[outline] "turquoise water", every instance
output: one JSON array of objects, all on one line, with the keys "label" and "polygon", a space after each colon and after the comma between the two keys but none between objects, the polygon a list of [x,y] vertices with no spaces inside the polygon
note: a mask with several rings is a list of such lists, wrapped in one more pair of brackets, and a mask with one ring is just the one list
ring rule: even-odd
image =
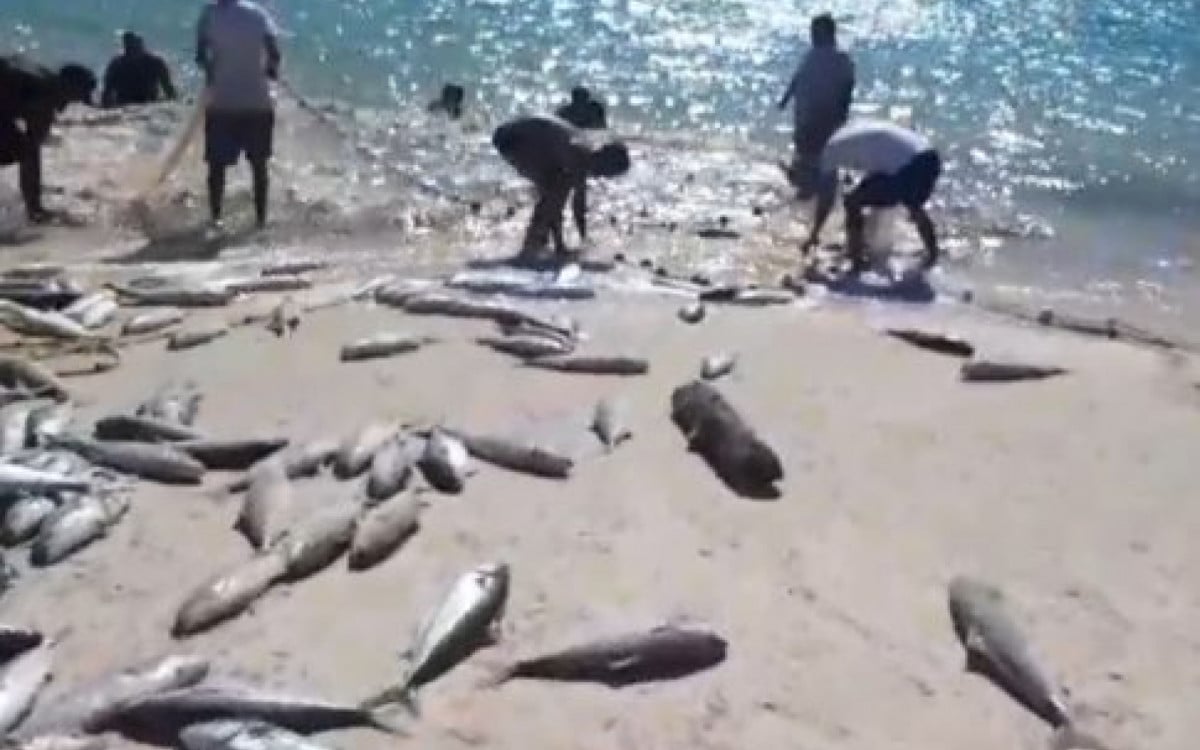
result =
[{"label": "turquoise water", "polygon": [[[823,3],[779,0],[278,0],[270,4],[286,30],[287,74],[304,93],[360,105],[394,107],[424,102],[446,79],[465,83],[478,106],[494,118],[551,104],[573,83],[586,82],[612,105],[615,122],[751,140],[784,153],[789,119],[772,105],[806,43],[807,19],[814,10],[831,9],[843,24],[843,39],[858,60],[862,110],[909,108],[914,125],[932,134],[948,158],[948,175],[940,194],[947,209],[987,204],[1009,205],[1043,218],[1058,230],[1056,241],[1018,244],[976,269],[1018,283],[1051,276],[1070,284],[1119,283],[1129,288],[1180,283],[1200,256],[1200,26],[1199,0],[1105,0],[829,0]],[[190,0],[0,0],[0,47],[26,49],[51,62],[74,56],[99,67],[110,52],[117,28],[136,27],[189,72],[191,28],[201,3]]]}]

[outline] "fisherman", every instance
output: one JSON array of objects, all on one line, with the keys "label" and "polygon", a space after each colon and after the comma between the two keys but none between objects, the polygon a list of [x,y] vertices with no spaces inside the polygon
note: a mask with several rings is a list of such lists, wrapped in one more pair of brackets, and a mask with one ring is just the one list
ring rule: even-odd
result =
[{"label": "fisherman", "polygon": [[582,86],[575,86],[571,92],[571,101],[559,107],[555,115],[578,128],[587,129],[607,129],[605,106],[595,99],[587,88]]},{"label": "fisherman", "polygon": [[855,68],[850,56],[837,47],[836,23],[829,13],[814,16],[810,25],[811,47],[798,67],[778,105],[782,111],[794,97],[794,155],[788,178],[797,188],[801,199],[808,199],[815,188],[819,156],[830,136],[847,121],[855,83]]},{"label": "fisherman", "polygon": [[462,86],[454,84],[447,84],[442,87],[440,98],[434,100],[428,105],[427,109],[430,113],[443,112],[451,119],[456,120],[460,118],[462,114],[465,95],[465,91]]},{"label": "fisherman", "polygon": [[278,80],[281,58],[274,19],[258,5],[248,0],[217,0],[204,8],[198,24],[196,60],[206,75],[208,97],[205,123],[206,155],[211,216],[215,227],[220,227],[227,167],[234,166],[243,152],[251,167],[257,225],[261,230],[266,224],[269,185],[268,164],[272,154],[275,119],[274,102],[270,81]]},{"label": "fisherman", "polygon": [[838,186],[838,169],[851,169],[865,174],[859,183],[843,197],[848,254],[854,274],[865,268],[864,209],[877,209],[904,206],[917,229],[926,251],[925,269],[934,267],[939,255],[935,229],[925,207],[941,174],[942,164],[939,154],[925,137],[908,129],[886,121],[864,119],[850,122],[832,135],[820,156],[820,174],[817,180],[817,204],[812,229],[802,248],[804,255],[818,244],[820,233],[832,209]]},{"label": "fisherman", "polygon": [[558,118],[546,116],[532,116],[513,120],[499,127],[493,135],[492,143],[503,158],[536,187],[539,196],[523,243],[522,256],[533,255],[545,248],[548,234],[553,240],[556,253],[561,256],[567,253],[562,234],[563,211],[569,195],[573,193],[572,210],[581,241],[586,243],[587,181],[588,176],[612,178],[623,175],[630,169],[630,158],[626,146],[619,142],[611,142],[597,148],[588,143],[584,134],[570,124]]},{"label": "fisherman", "polygon": [[20,56],[0,57],[0,166],[18,164],[20,188],[29,220],[36,223],[43,223],[51,217],[41,203],[42,185],[42,169],[41,150],[49,134],[56,116],[70,104],[76,102],[92,106],[94,93],[97,83],[95,75],[86,67],[76,64],[65,65],[57,73]]},{"label": "fisherman", "polygon": [[148,51],[143,38],[134,32],[127,31],[122,34],[123,53],[112,59],[105,71],[100,105],[106,108],[152,103],[163,99],[174,100],[177,96],[167,65],[161,57]]}]

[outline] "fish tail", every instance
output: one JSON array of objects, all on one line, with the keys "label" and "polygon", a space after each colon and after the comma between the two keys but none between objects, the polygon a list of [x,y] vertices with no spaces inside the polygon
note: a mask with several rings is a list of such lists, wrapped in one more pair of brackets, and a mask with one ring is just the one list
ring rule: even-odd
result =
[{"label": "fish tail", "polygon": [[1050,750],[1111,750],[1110,746],[1094,736],[1079,730],[1073,723],[1066,723],[1055,730],[1051,737],[1049,745]]},{"label": "fish tail", "polygon": [[362,701],[359,705],[360,709],[376,713],[378,709],[391,704],[399,705],[415,718],[419,717],[420,713],[414,689],[408,687],[396,686],[385,690],[375,696]]},{"label": "fish tail", "polygon": [[506,683],[517,676],[517,667],[508,665],[493,670],[490,674],[479,680],[477,687],[482,690],[486,690],[495,689]]}]

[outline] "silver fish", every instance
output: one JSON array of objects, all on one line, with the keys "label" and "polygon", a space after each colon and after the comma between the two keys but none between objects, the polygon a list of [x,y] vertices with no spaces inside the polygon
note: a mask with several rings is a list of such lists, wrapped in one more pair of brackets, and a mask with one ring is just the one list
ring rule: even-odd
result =
[{"label": "silver fish", "polygon": [[220,572],[197,587],[185,600],[178,611],[171,631],[172,637],[181,638],[200,632],[241,613],[283,576],[286,566],[283,556],[273,552],[268,552]]},{"label": "silver fish", "polygon": [[432,487],[442,492],[456,494],[462,492],[471,470],[468,450],[458,438],[440,429],[434,429],[427,439],[424,451],[417,464],[426,480]]},{"label": "silver fish", "polygon": [[40,406],[30,411],[27,421],[27,439],[26,444],[32,446],[39,446],[44,444],[47,438],[62,434],[69,425],[74,415],[74,407],[69,403],[54,403]]},{"label": "silver fish", "polygon": [[242,507],[235,523],[235,529],[242,533],[255,549],[262,550],[271,546],[284,531],[284,523],[293,506],[292,489],[283,464],[277,461],[268,461],[252,470],[253,476],[243,501]]},{"label": "silver fish", "polygon": [[206,658],[188,655],[170,655],[150,662],[119,670],[62,692],[40,703],[29,718],[19,726],[17,737],[31,738],[43,735],[72,735],[97,731],[122,705],[160,693],[196,685],[208,675],[210,666]]},{"label": "silver fish", "polygon": [[245,439],[217,440],[206,439],[182,441],[173,443],[172,447],[193,457],[208,469],[217,470],[236,471],[245,470],[260,461],[274,454],[288,444],[288,438],[247,438]]},{"label": "silver fish", "polygon": [[13,750],[105,750],[107,743],[106,738],[94,736],[56,735],[41,735],[17,741],[10,739],[5,743]]},{"label": "silver fish", "polygon": [[318,744],[299,734],[263,721],[235,719],[225,719],[188,725],[180,731],[179,736],[184,750],[327,750],[324,746]]},{"label": "silver fish", "polygon": [[264,266],[260,271],[260,276],[290,276],[299,275],[325,269],[330,265],[327,261],[298,259],[281,261]]},{"label": "silver fish", "polygon": [[469,434],[455,431],[454,436],[460,440],[471,456],[503,468],[546,478],[565,479],[569,477],[574,463],[572,459],[559,455],[548,449],[518,441],[491,436]]},{"label": "silver fish", "polygon": [[317,512],[288,532],[275,547],[283,555],[286,565],[284,580],[297,581],[315,574],[334,562],[349,546],[353,538],[360,508],[354,504],[341,502]]},{"label": "silver fish", "polygon": [[21,335],[71,340],[95,338],[95,334],[76,321],[58,312],[33,309],[8,300],[0,299],[0,323]]},{"label": "silver fish", "polygon": [[148,334],[182,323],[185,314],[177,308],[165,308],[135,315],[126,321],[121,330],[122,335],[131,336]]},{"label": "silver fish", "polygon": [[69,501],[42,522],[37,535],[30,550],[30,563],[37,568],[55,564],[103,536],[109,528],[118,522],[128,510],[128,501],[118,496],[102,498],[91,496],[81,496]]},{"label": "silver fish", "polygon": [[10,455],[25,448],[28,440],[28,432],[29,418],[34,409],[39,408],[47,402],[41,401],[21,401],[0,409],[0,455]]},{"label": "silver fish", "polygon": [[701,363],[700,374],[703,379],[711,381],[718,379],[732,372],[736,366],[737,362],[737,356],[729,353],[719,353],[704,357]]},{"label": "silver fish", "polygon": [[98,419],[94,426],[94,437],[98,440],[106,440],[150,442],[165,442],[202,439],[200,433],[175,421],[169,421],[148,416],[112,415]]},{"label": "silver fish", "polygon": [[45,396],[60,401],[69,400],[70,392],[64,383],[47,368],[39,363],[20,357],[5,355],[0,355],[0,384],[6,387],[24,389],[34,396]]},{"label": "silver fish", "polygon": [[304,276],[281,274],[255,277],[236,280],[226,284],[226,288],[235,293],[242,294],[247,293],[284,292],[304,290],[312,287],[312,282]]},{"label": "silver fish", "polygon": [[568,355],[541,357],[524,361],[527,366],[563,372],[630,376],[646,374],[649,370],[649,362],[642,358],[619,355],[595,355],[574,354]]},{"label": "silver fish", "polygon": [[5,733],[11,730],[28,714],[44,684],[50,679],[52,667],[54,643],[47,640],[39,646],[23,653],[7,663],[0,671],[0,733]]},{"label": "silver fish", "polygon": [[172,307],[190,308],[199,307],[214,307],[228,305],[236,296],[236,291],[226,288],[207,288],[203,287],[187,288],[158,287],[136,289],[131,287],[109,284],[123,299],[124,304],[137,306]]},{"label": "silver fish", "polygon": [[413,473],[413,458],[400,437],[388,441],[376,451],[372,458],[370,470],[365,489],[368,500],[372,503],[385,501],[404,489],[407,485]]},{"label": "silver fish", "polygon": [[626,426],[625,417],[625,408],[623,402],[613,398],[603,398],[596,404],[591,427],[603,445],[610,450],[632,436],[631,430]]},{"label": "silver fish", "polygon": [[386,690],[362,704],[364,708],[373,708],[398,701],[416,714],[416,692],[423,685],[433,681],[467,658],[479,648],[498,639],[510,584],[509,567],[504,563],[486,563],[463,575],[424,624],[409,651],[410,671],[400,685]]},{"label": "silver fish", "polygon": [[139,405],[135,411],[135,415],[150,417],[189,426],[194,423],[203,396],[191,384],[182,386],[167,386],[160,390],[155,396]]},{"label": "silver fish", "polygon": [[45,519],[52,515],[59,505],[47,497],[34,495],[23,497],[10,505],[4,515],[3,523],[0,529],[0,540],[7,546],[16,546],[34,537]]},{"label": "silver fish", "polygon": [[988,360],[973,360],[963,364],[960,371],[960,379],[966,382],[1013,382],[1027,380],[1040,380],[1066,374],[1066,369],[1054,366],[1031,365],[1012,362]]},{"label": "silver fish", "polygon": [[[313,476],[323,467],[331,463],[341,448],[340,442],[330,439],[318,439],[288,450],[281,455],[268,457],[262,461],[281,460],[286,476],[290,479]],[[245,491],[250,485],[256,464],[247,474],[229,485],[226,491],[233,493]]]},{"label": "silver fish", "polygon": [[111,321],[120,307],[110,292],[103,290],[80,298],[63,310],[63,314],[79,323],[88,329],[94,329],[102,327]]},{"label": "silver fish", "polygon": [[13,497],[22,493],[43,494],[61,492],[87,492],[91,486],[89,482],[55,473],[30,468],[11,463],[0,463],[0,497]]},{"label": "silver fish", "polygon": [[415,352],[433,340],[427,337],[415,337],[401,334],[385,333],[358,340],[343,346],[340,353],[340,360],[344,362],[365,360]]},{"label": "silver fish", "polygon": [[349,568],[353,570],[361,570],[374,566],[387,558],[419,529],[419,506],[415,499],[406,497],[388,501],[368,511],[358,522],[348,557]]},{"label": "silver fish", "polygon": [[131,441],[95,441],[73,436],[63,435],[50,438],[50,445],[66,448],[94,463],[120,472],[167,484],[196,484],[200,482],[205,472],[204,464],[168,444],[154,444]]},{"label": "silver fish", "polygon": [[169,337],[166,345],[167,351],[177,351],[192,348],[206,344],[225,336],[229,333],[228,325],[223,323],[202,327],[191,328],[174,332]]},{"label": "silver fish", "polygon": [[502,337],[480,337],[476,339],[477,343],[502,353],[524,358],[532,358],[544,356],[569,354],[574,347],[564,343],[559,339],[547,336],[525,334]]},{"label": "silver fish", "polygon": [[367,469],[375,452],[396,435],[398,428],[394,423],[375,422],[368,425],[357,433],[349,437],[342,443],[334,460],[334,474],[338,479],[345,480],[358,476]]}]

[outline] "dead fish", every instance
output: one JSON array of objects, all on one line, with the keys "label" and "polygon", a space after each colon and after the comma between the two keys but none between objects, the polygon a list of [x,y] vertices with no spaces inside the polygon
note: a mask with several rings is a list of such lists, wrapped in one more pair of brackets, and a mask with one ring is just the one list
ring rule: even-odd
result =
[{"label": "dead fish", "polygon": [[255,550],[263,550],[269,547],[283,534],[285,519],[289,514],[293,504],[292,489],[283,464],[277,461],[268,461],[253,470],[253,475],[234,528],[245,536]]},{"label": "dead fish", "polygon": [[44,684],[50,679],[52,667],[54,643],[47,641],[7,662],[0,671],[0,733],[6,733],[15,727],[29,712]]},{"label": "dead fish", "polygon": [[682,306],[677,313],[679,319],[686,323],[695,324],[703,321],[706,315],[706,308],[702,302],[695,302]]},{"label": "dead fish", "polygon": [[886,328],[885,333],[889,336],[926,350],[958,357],[971,357],[974,353],[974,346],[969,342],[956,336],[913,328]]},{"label": "dead fish", "polygon": [[213,470],[232,471],[246,470],[257,462],[275,453],[286,446],[289,442],[287,438],[248,438],[244,439],[216,440],[211,439],[191,440],[172,443],[171,447],[187,454],[201,463],[205,468]]},{"label": "dead fish", "polygon": [[0,299],[0,323],[21,335],[70,340],[95,338],[95,334],[73,319],[54,311],[45,311],[29,308],[9,300]]},{"label": "dead fish", "polygon": [[226,288],[236,294],[272,292],[284,292],[304,290],[312,287],[312,281],[300,275],[275,274],[271,275],[236,280],[226,284]]},{"label": "dead fish", "polygon": [[148,400],[136,408],[135,415],[150,417],[189,426],[194,423],[203,396],[192,385],[183,386],[166,386]]},{"label": "dead fish", "polygon": [[97,736],[53,735],[40,735],[22,740],[8,740],[6,744],[13,750],[104,750],[107,746],[107,738]]},{"label": "dead fish", "polygon": [[27,445],[29,417],[33,410],[42,404],[36,401],[22,401],[3,407],[0,411],[0,455],[11,455],[24,449]]},{"label": "dead fish", "polygon": [[489,347],[495,351],[524,358],[532,358],[553,355],[559,355],[568,354],[573,350],[573,346],[563,343],[560,339],[547,336],[526,334],[509,336],[503,338],[491,337],[480,337],[476,339],[476,343]]},{"label": "dead fish", "polygon": [[649,362],[642,358],[622,356],[584,355],[560,355],[535,358],[524,362],[527,366],[564,372],[614,375],[639,375],[647,373],[649,369]]},{"label": "dead fish", "polygon": [[48,369],[39,363],[16,356],[0,355],[0,384],[6,387],[23,389],[35,396],[45,396],[60,401],[68,400],[71,394],[63,382]]},{"label": "dead fish", "polygon": [[529,337],[544,339],[549,339],[563,349],[563,353],[568,353],[574,349],[577,338],[576,324],[569,321],[560,326],[553,329],[532,323],[526,320],[519,320],[515,322],[503,321],[497,324],[501,332],[506,338]]},{"label": "dead fish", "polygon": [[568,478],[573,467],[573,460],[538,446],[492,436],[472,435],[456,431],[453,435],[460,440],[470,455],[483,461],[514,471],[547,478],[562,479]]},{"label": "dead fish", "polygon": [[426,442],[425,448],[417,464],[426,480],[434,488],[441,492],[453,494],[461,493],[470,471],[469,453],[461,441],[456,437],[440,429],[433,429]]},{"label": "dead fish", "polygon": [[375,422],[368,425],[356,434],[347,438],[341,445],[334,460],[334,476],[341,480],[346,480],[358,476],[367,469],[376,451],[396,435],[398,428],[394,423]]},{"label": "dead fish", "polygon": [[164,287],[135,289],[131,287],[109,284],[124,300],[124,304],[138,306],[193,308],[200,307],[216,307],[228,305],[236,296],[236,292],[226,287],[218,288],[178,288]]},{"label": "dead fish", "polygon": [[299,734],[263,721],[233,718],[202,722],[186,726],[179,733],[179,738],[184,750],[327,750],[324,746],[318,744]]},{"label": "dead fish", "polygon": [[35,630],[7,625],[0,625],[0,664],[6,663],[17,656],[41,645],[44,639],[43,633]]},{"label": "dead fish", "polygon": [[700,374],[703,379],[711,381],[718,379],[732,372],[736,365],[737,361],[736,355],[728,353],[719,353],[704,357],[701,363]]},{"label": "dead fish", "polygon": [[24,543],[36,535],[43,521],[54,513],[59,505],[46,496],[26,496],[9,505],[0,528],[0,541],[10,547]]},{"label": "dead fish", "polygon": [[423,284],[416,284],[410,281],[402,281],[382,284],[372,291],[374,301],[378,304],[396,308],[403,308],[409,299],[428,292],[428,287]]},{"label": "dead fish", "polygon": [[969,382],[1013,382],[1027,380],[1040,380],[1066,374],[1067,369],[1051,366],[1045,366],[986,360],[973,360],[963,364],[959,374],[962,381]]},{"label": "dead fish", "polygon": [[207,327],[176,331],[169,336],[166,346],[168,351],[177,351],[192,348],[206,344],[223,337],[229,333],[229,329],[226,323],[219,323]]},{"label": "dead fish", "polygon": [[382,731],[396,733],[387,724],[367,710],[319,699],[279,693],[243,685],[200,685],[163,693],[127,703],[102,725],[101,731],[114,731],[136,741],[163,746],[177,746],[181,729],[204,722],[223,719],[259,720],[303,734],[358,727],[371,727]]},{"label": "dead fish", "polygon": [[727,642],[717,634],[705,630],[687,629],[671,626],[662,626],[649,631],[634,633],[570,648],[543,656],[518,661],[502,670],[493,683],[499,684],[518,678],[566,681],[583,681],[596,682],[614,688],[645,682],[679,678],[710,668],[724,661],[727,651]]},{"label": "dead fish", "polygon": [[361,704],[365,708],[373,708],[391,703],[399,702],[413,712],[417,712],[416,694],[420,687],[437,679],[483,646],[499,639],[500,625],[506,606],[510,582],[509,565],[500,562],[484,564],[462,576],[444,598],[438,608],[428,617],[409,650],[410,668],[408,675],[398,686],[386,690]]},{"label": "dead fish", "polygon": [[61,276],[66,272],[66,268],[59,264],[34,262],[23,264],[9,268],[3,271],[3,276],[10,279],[38,281],[50,280]]},{"label": "dead fish", "polygon": [[112,441],[167,442],[189,440],[198,440],[203,437],[197,432],[175,421],[168,421],[147,416],[111,415],[100,419],[95,423],[93,433],[96,440]]},{"label": "dead fish", "polygon": [[624,404],[620,401],[610,398],[602,398],[596,405],[591,427],[604,446],[610,450],[633,435],[631,431],[626,425]]},{"label": "dead fish", "polygon": [[359,509],[352,503],[338,503],[316,513],[287,533],[276,546],[284,558],[286,566],[283,580],[294,582],[313,575],[334,562],[349,546],[354,535]]},{"label": "dead fish", "polygon": [[26,445],[34,447],[43,445],[47,438],[62,434],[69,425],[74,415],[74,407],[69,403],[53,403],[40,406],[30,411],[27,420],[27,432]]},{"label": "dead fish", "polygon": [[413,470],[413,460],[402,439],[393,439],[386,442],[373,455],[365,490],[368,500],[374,503],[385,501],[404,489],[410,480]]},{"label": "dead fish", "polygon": [[373,566],[385,560],[419,529],[419,506],[415,499],[407,497],[388,501],[369,510],[358,522],[348,557],[348,562],[350,570],[362,570]]},{"label": "dead fish", "polygon": [[283,261],[264,266],[260,271],[260,275],[265,277],[272,276],[294,276],[325,269],[329,265],[325,260],[297,260]]},{"label": "dead fish", "polygon": [[414,352],[424,345],[431,343],[432,339],[425,337],[415,337],[399,334],[385,333],[358,340],[343,346],[340,353],[340,360],[344,362],[373,359]]},{"label": "dead fish", "polygon": [[70,689],[39,703],[29,719],[22,723],[17,733],[18,737],[29,738],[46,735],[72,735],[96,731],[124,704],[167,691],[193,686],[201,682],[209,673],[210,665],[208,659],[190,655],[169,655],[150,662],[119,670]]},{"label": "dead fish", "polygon": [[170,633],[174,638],[183,638],[210,628],[219,623],[240,614],[283,576],[286,566],[283,556],[276,552],[267,552],[224,570],[204,582],[189,594],[178,611]]},{"label": "dead fish", "polygon": [[14,497],[23,493],[36,494],[50,494],[62,492],[87,492],[90,488],[90,482],[61,474],[39,470],[11,463],[0,463],[0,497]]},{"label": "dead fish", "polygon": [[67,308],[63,310],[63,314],[90,330],[100,328],[111,322],[119,308],[118,304],[109,292],[103,290],[80,298]]},{"label": "dead fish", "polygon": [[126,321],[121,330],[122,335],[127,336],[143,335],[159,331],[183,322],[184,315],[181,310],[174,308],[165,308],[135,315]]},{"label": "dead fish", "polygon": [[61,447],[72,451],[93,463],[124,473],[163,483],[178,484],[198,484],[205,473],[205,466],[194,458],[167,444],[154,444],[131,441],[96,441],[68,435],[62,435],[49,438],[51,447]]},{"label": "dead fish", "polygon": [[278,337],[282,337],[286,334],[294,333],[300,324],[301,314],[299,307],[290,296],[279,302],[269,315],[266,326],[267,330],[273,333]]},{"label": "dead fish", "polygon": [[[328,439],[312,441],[290,449],[277,457],[282,462],[285,474],[290,479],[313,476],[323,467],[332,463],[340,448],[339,442]],[[245,491],[250,485],[255,467],[252,467],[248,473],[228,486],[227,491],[233,493]],[[276,456],[271,456],[263,461],[276,460]]]},{"label": "dead fish", "polygon": [[71,499],[42,522],[30,551],[30,564],[36,567],[43,567],[57,563],[101,537],[124,516],[128,509],[128,501],[117,496],[103,498],[87,495]]}]

